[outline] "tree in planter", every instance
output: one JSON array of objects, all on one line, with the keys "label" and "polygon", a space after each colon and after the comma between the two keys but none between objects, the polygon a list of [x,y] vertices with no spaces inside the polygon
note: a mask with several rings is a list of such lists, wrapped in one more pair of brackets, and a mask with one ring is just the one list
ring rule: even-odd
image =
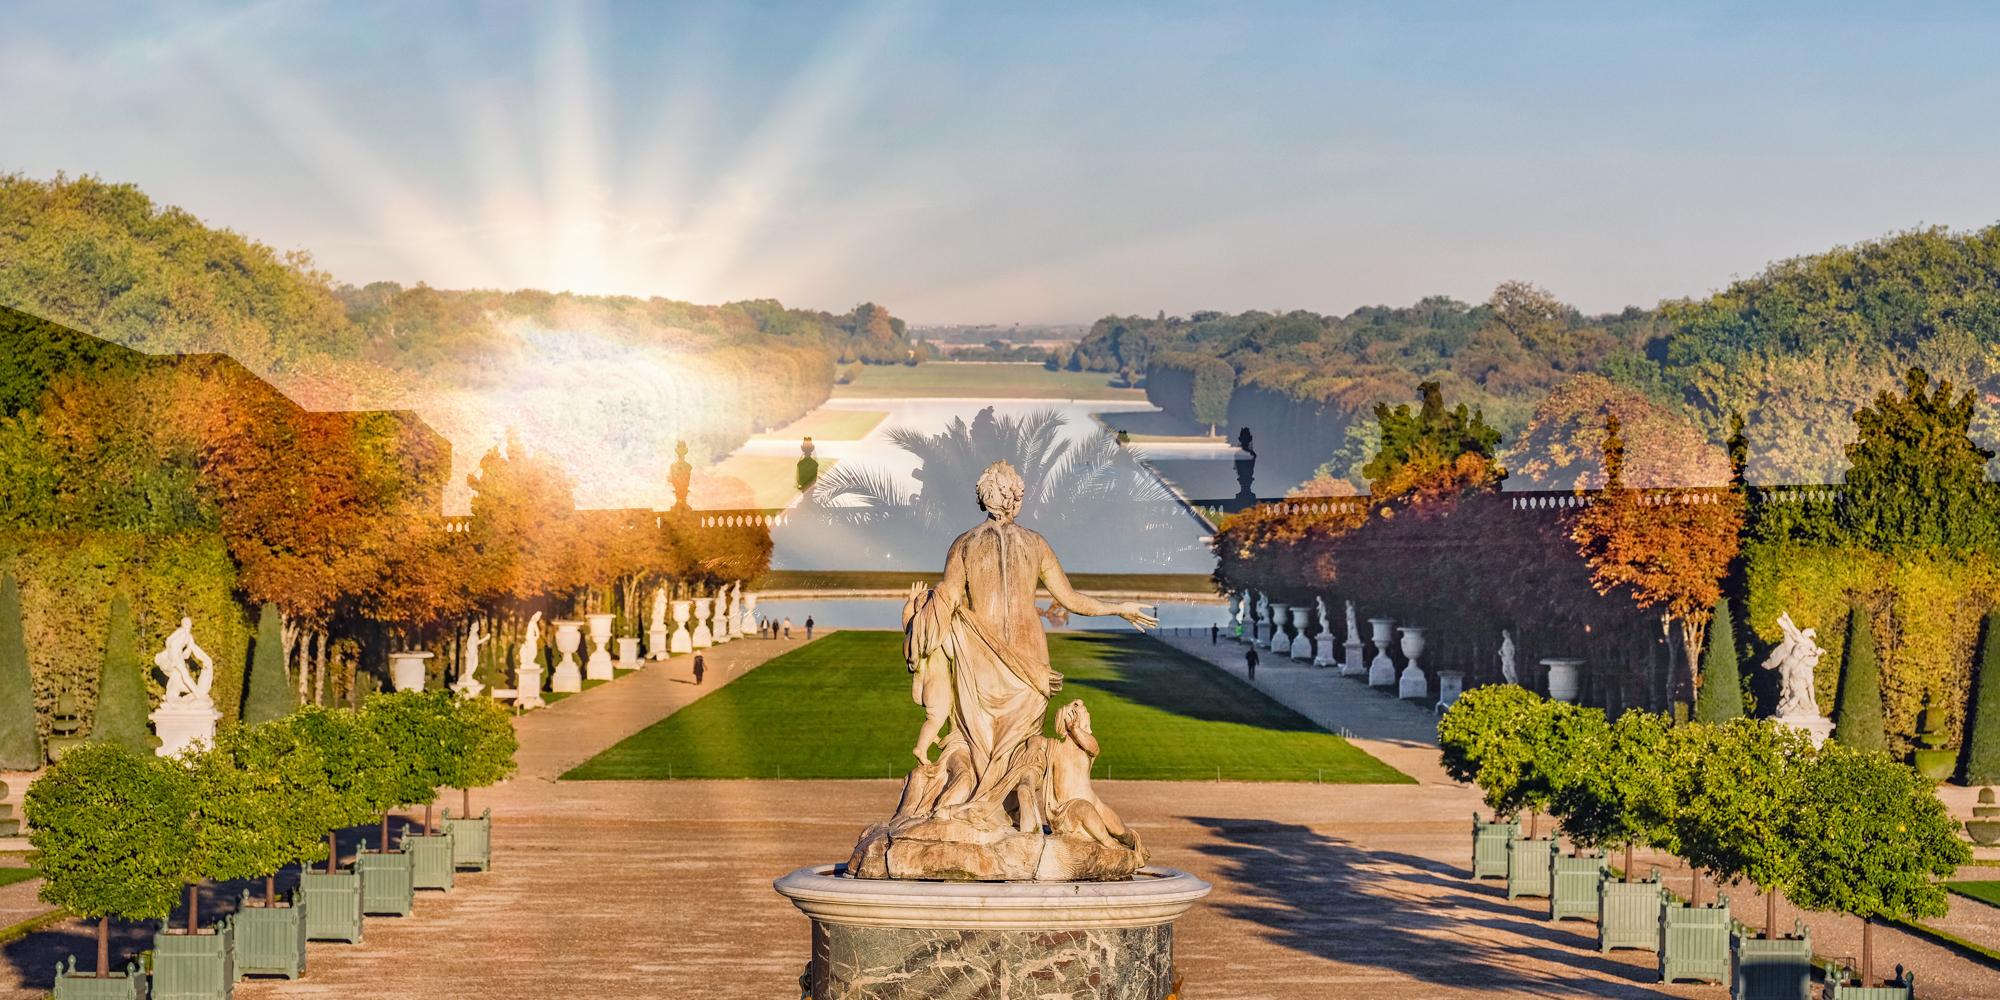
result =
[{"label": "tree in planter", "polygon": [[490,786],[511,777],[517,769],[515,757],[519,745],[510,710],[494,698],[457,698],[453,705],[455,743],[447,753],[442,786],[460,788],[462,795],[462,815],[471,819],[470,789]]},{"label": "tree in planter", "polygon": [[1577,709],[1567,703],[1551,701],[1516,685],[1487,685],[1463,694],[1438,722],[1438,736],[1443,766],[1453,779],[1473,783],[1483,791],[1486,804],[1498,815],[1513,815],[1524,809],[1530,810],[1527,838],[1535,837],[1535,811],[1548,807],[1565,749],[1562,738]]},{"label": "tree in planter", "polygon": [[0,770],[28,771],[39,767],[44,759],[36,725],[33,684],[26,648],[19,588],[11,574],[0,575]]},{"label": "tree in planter", "polygon": [[1693,714],[1695,721],[1703,723],[1720,723],[1743,717],[1744,711],[1740,673],[1730,607],[1727,598],[1716,601],[1706,648],[1703,655],[1700,683]]},{"label": "tree in planter", "polygon": [[249,812],[260,818],[263,834],[256,842],[265,879],[264,906],[275,905],[275,872],[293,862],[308,864],[328,857],[326,833],[342,824],[345,812],[331,782],[330,772],[318,741],[291,717],[254,725],[233,727],[219,735],[217,751],[226,755],[249,780],[244,791]]},{"label": "tree in planter", "polygon": [[1835,728],[1833,739],[1853,749],[1886,752],[1887,742],[1883,718],[1880,674],[1872,632],[1865,612],[1858,606],[1850,610],[1834,717]]},{"label": "tree in planter", "polygon": [[42,879],[40,899],[97,922],[97,977],[109,977],[109,920],[114,917],[129,920],[165,920],[181,893],[193,840],[188,822],[187,784],[168,761],[106,741],[75,747],[28,788],[23,806]]},{"label": "tree in planter", "polygon": [[1829,742],[1805,765],[1801,792],[1781,838],[1790,842],[1797,854],[1797,869],[1787,890],[1791,901],[1808,910],[1848,913],[1862,919],[1861,986],[1874,982],[1872,929],[1877,918],[1910,919],[1944,915],[1948,897],[1940,882],[1972,859],[1969,848],[1956,836],[1956,828],[1929,779],[1881,752],[1865,751]]},{"label": "tree in planter", "polygon": [[269,800],[254,794],[257,777],[242,768],[231,755],[214,746],[185,752],[168,760],[178,767],[177,778],[185,783],[188,806],[185,816],[191,843],[188,859],[186,934],[200,933],[200,891],[207,880],[234,881],[268,874],[265,861],[281,851],[282,841],[277,824],[267,824],[259,813]]},{"label": "tree in planter", "polygon": [[1678,726],[1672,731],[1665,748],[1669,784],[1661,791],[1671,803],[1669,840],[1695,871],[1696,888],[1704,869],[1722,884],[1747,879],[1764,891],[1766,906],[1765,937],[1775,936],[1776,893],[1788,887],[1796,870],[1797,852],[1787,838],[1779,835],[1799,799],[1802,777],[1814,751],[1809,737],[1801,730],[1763,720],[1738,719],[1723,724]]},{"label": "tree in planter", "polygon": [[429,834],[437,789],[444,784],[457,741],[454,734],[458,726],[453,707],[454,694],[443,690],[394,692],[370,698],[360,714],[362,723],[376,735],[383,747],[384,798],[380,803],[380,851],[389,851],[389,812],[396,807],[422,803],[426,809],[423,832]]},{"label": "tree in planter", "polygon": [[[1624,878],[1628,883],[1634,879],[1633,847],[1637,843],[1655,844],[1661,839],[1655,819],[1660,810],[1649,807],[1666,781],[1665,747],[1670,724],[1664,715],[1635,710],[1624,713],[1609,726],[1599,722],[1572,727],[1567,744],[1567,761],[1556,784],[1550,808],[1559,819],[1562,829],[1578,847],[1604,848],[1618,844],[1624,847]],[[1579,718],[1589,719],[1588,713],[1579,713]]]},{"label": "tree in planter", "polygon": [[389,751],[378,735],[351,710],[305,706],[285,720],[302,744],[313,748],[315,760],[323,770],[329,792],[326,812],[320,817],[328,851],[326,873],[335,874],[338,866],[337,829],[368,822],[379,812],[395,805],[386,801],[393,795],[385,762]]},{"label": "tree in planter", "polygon": [[1969,729],[1968,748],[1963,778],[1967,785],[1985,785],[2000,782],[2000,609],[1987,614],[1983,624],[1977,671],[1975,699]]},{"label": "tree in planter", "polygon": [[282,615],[276,605],[268,602],[262,605],[243,704],[242,721],[247,724],[263,723],[284,717],[298,707],[297,695],[285,672]]},{"label": "tree in planter", "polygon": [[88,741],[115,743],[139,753],[151,753],[160,743],[151,730],[148,716],[149,701],[145,685],[145,672],[149,667],[139,654],[130,601],[123,593],[114,596],[111,606],[94,719],[88,737]]}]

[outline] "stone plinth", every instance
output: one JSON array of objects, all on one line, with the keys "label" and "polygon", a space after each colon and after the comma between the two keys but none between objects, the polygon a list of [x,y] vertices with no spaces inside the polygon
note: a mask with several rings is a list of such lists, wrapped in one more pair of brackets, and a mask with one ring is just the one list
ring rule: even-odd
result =
[{"label": "stone plinth", "polygon": [[586,616],[592,648],[585,664],[585,679],[600,681],[611,680],[614,676],[614,662],[610,649],[612,628],[615,618],[613,614],[595,613]]},{"label": "stone plinth", "polygon": [[581,692],[583,678],[576,654],[581,644],[583,620],[558,620],[553,623],[556,627],[556,644],[561,656],[551,676],[550,688],[552,692],[573,693]]},{"label": "stone plinth", "polygon": [[222,714],[206,699],[189,699],[181,701],[164,702],[149,715],[161,744],[155,751],[159,757],[173,756],[183,751],[213,744],[216,724]]},{"label": "stone plinth", "polygon": [[792,872],[774,885],[812,920],[812,948],[808,976],[812,1000],[913,1000],[948,995],[1014,1000],[1059,996],[1073,1000],[1166,1000],[1175,984],[1172,922],[1211,890],[1206,882],[1172,869],[1146,868],[1134,879],[1114,882],[1008,883],[957,883],[851,879],[837,876],[838,866],[819,866]]}]

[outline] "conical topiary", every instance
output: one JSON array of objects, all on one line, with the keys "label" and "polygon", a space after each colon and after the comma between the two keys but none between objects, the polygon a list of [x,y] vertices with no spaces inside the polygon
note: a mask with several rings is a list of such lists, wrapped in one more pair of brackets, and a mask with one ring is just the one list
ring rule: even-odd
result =
[{"label": "conical topiary", "polygon": [[121,594],[114,596],[111,606],[95,713],[88,737],[89,742],[112,742],[143,754],[152,752],[158,743],[151,730],[148,716],[149,702],[145,681],[146,664],[139,654],[130,601]]},{"label": "conical topiary", "polygon": [[1744,715],[1741,682],[1729,603],[1726,598],[1718,601],[1714,611],[1703,656],[1700,690],[1694,708],[1694,721],[1710,723],[1724,722]]},{"label": "conical topiary", "polygon": [[1880,674],[1872,632],[1867,616],[1861,608],[1855,607],[1850,610],[1834,717],[1835,727],[1832,738],[1852,748],[1861,750],[1887,751],[1887,742],[1882,707]]},{"label": "conical topiary", "polygon": [[19,589],[12,575],[0,575],[0,770],[24,771],[39,768],[43,762],[42,749],[36,726],[33,685],[27,654]]},{"label": "conical topiary", "polygon": [[284,717],[297,708],[297,698],[285,670],[282,633],[282,616],[275,604],[267,603],[262,606],[245,694],[241,719],[246,724],[262,723]]},{"label": "conical topiary", "polygon": [[2000,609],[1987,614],[1984,624],[1976,676],[1974,680],[1976,694],[1972,710],[1964,775],[1966,784],[1988,784],[2000,782],[2000,633]]}]

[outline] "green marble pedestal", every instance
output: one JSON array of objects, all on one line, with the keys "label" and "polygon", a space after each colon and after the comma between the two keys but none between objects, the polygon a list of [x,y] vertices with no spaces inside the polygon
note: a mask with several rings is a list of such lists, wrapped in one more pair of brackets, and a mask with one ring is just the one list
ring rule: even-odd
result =
[{"label": "green marble pedestal", "polygon": [[1026,1000],[1054,996],[1084,1000],[1165,1000],[1174,988],[1173,921],[1211,890],[1206,882],[1172,869],[1150,868],[1123,882],[1067,883],[950,883],[846,878],[843,866],[819,866],[795,871],[774,885],[812,920],[812,955],[802,982],[812,1000],[915,1000],[944,995],[974,995],[1001,1000]]}]

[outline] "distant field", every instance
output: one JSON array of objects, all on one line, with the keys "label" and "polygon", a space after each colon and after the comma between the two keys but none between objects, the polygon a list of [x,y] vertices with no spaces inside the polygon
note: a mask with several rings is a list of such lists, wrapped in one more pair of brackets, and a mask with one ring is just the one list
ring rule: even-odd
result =
[{"label": "distant field", "polygon": [[[619,743],[564,775],[562,780],[648,780],[672,778],[884,778],[904,775],[915,761],[909,752],[923,713],[910,699],[910,679],[903,666],[901,632],[839,632],[772,660],[686,708]],[[1102,751],[1094,775],[1108,779],[1408,783],[1412,780],[1233,677],[1142,636],[1069,634],[1050,637],[1051,663],[1066,680],[1053,705],[1080,698],[1088,706]]]},{"label": "distant field", "polygon": [[887,412],[831,409],[817,409],[778,431],[756,435],[760,438],[793,440],[807,436],[826,441],[848,441],[862,439],[887,416]]},{"label": "distant field", "polygon": [[[912,582],[935,583],[942,577],[940,572],[818,570],[771,570],[747,586],[759,591],[860,590],[902,590]],[[1071,573],[1068,578],[1077,589],[1100,592],[1214,594],[1214,589],[1209,576],[1194,574],[1117,574]]]},{"label": "distant field", "polygon": [[915,366],[865,365],[853,382],[833,387],[833,398],[889,397],[894,398],[957,397],[1080,399],[1144,399],[1143,390],[1113,386],[1110,373],[1050,371],[1040,364],[995,364],[932,362]]},{"label": "distant field", "polygon": [[[747,455],[739,453],[731,456],[712,469],[697,477],[691,491],[690,504],[698,510],[738,508],[780,508],[788,506],[799,494],[796,484],[798,456],[788,455]],[[822,476],[838,463],[835,459],[819,457],[819,471]]]}]

